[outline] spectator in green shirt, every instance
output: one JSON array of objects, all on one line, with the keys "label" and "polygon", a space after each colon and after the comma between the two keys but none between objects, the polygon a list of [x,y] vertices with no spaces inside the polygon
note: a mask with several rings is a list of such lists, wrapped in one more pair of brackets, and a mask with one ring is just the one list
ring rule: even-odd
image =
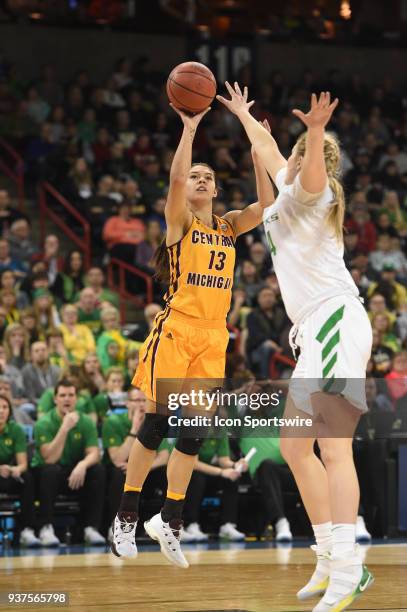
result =
[{"label": "spectator in green shirt", "polygon": [[19,539],[20,545],[31,546],[36,546],[41,543],[34,533],[34,487],[32,475],[28,469],[26,436],[21,426],[12,419],[12,406],[8,397],[0,394],[0,493],[8,493],[19,494],[21,507],[19,518],[21,530]]},{"label": "spectator in green shirt", "polygon": [[102,328],[100,308],[97,307],[98,301],[95,293],[91,287],[86,287],[79,293],[79,299],[77,303],[78,311],[78,323],[86,325],[92,332],[96,339],[100,333]]},{"label": "spectator in green shirt", "polygon": [[117,367],[112,367],[107,371],[106,378],[106,390],[93,397],[93,404],[99,421],[103,421],[109,411],[114,411],[125,407],[126,396],[124,389],[125,378],[122,369]]},{"label": "spectator in green shirt", "polygon": [[105,469],[100,463],[100,455],[96,427],[89,417],[76,411],[77,390],[70,380],[62,379],[56,384],[54,397],[55,408],[38,420],[34,426],[35,451],[32,463],[37,480],[40,505],[40,539],[43,546],[56,546],[61,543],[54,533],[53,523],[55,499],[58,493],[70,493],[75,492],[79,494],[85,522],[84,536],[87,543],[96,545],[105,543],[105,539],[98,531],[101,525],[103,505],[105,493]]},{"label": "spectator in green shirt", "polygon": [[185,524],[181,537],[182,542],[208,540],[208,535],[202,532],[199,523],[200,509],[205,490],[209,487],[222,490],[221,501],[222,510],[221,511],[219,536],[223,539],[235,541],[244,539],[245,534],[236,530],[238,501],[238,490],[237,481],[242,471],[247,471],[247,464],[243,459],[235,463],[230,457],[229,439],[225,436],[218,438],[209,438],[205,440],[201,447],[187,492],[184,512]]},{"label": "spectator in green shirt", "polygon": [[104,302],[108,302],[116,308],[119,308],[119,298],[118,294],[113,292],[104,286],[105,280],[104,274],[101,268],[97,267],[93,267],[88,270],[86,277],[86,286],[91,287],[93,290],[98,302],[98,307],[101,308]]},{"label": "spectator in green shirt", "polygon": [[[128,391],[126,406],[128,411],[109,415],[103,422],[102,434],[104,453],[103,460],[107,468],[108,514],[109,526],[113,521],[119,506],[125,482],[128,458],[135,439],[144,420],[146,404],[146,397],[140,389],[133,387]],[[166,485],[165,466],[168,461],[170,449],[168,443],[163,442],[157,451],[157,455],[152,465],[151,470],[143,489],[143,496],[148,495],[148,490],[157,487],[165,491]]]}]

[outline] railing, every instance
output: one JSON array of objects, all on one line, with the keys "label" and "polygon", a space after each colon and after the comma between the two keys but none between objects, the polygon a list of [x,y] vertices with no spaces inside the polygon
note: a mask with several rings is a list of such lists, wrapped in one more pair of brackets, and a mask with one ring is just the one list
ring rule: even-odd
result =
[{"label": "railing", "polygon": [[[91,238],[90,225],[82,215],[48,182],[39,183],[38,192],[40,211],[40,232],[41,242],[44,243],[45,233],[45,222],[47,217],[55,223],[60,229],[84,254],[84,258],[85,268],[88,269],[91,264]],[[50,196],[80,224],[83,229],[83,237],[78,236],[53,208],[49,203]]]},{"label": "railing", "polygon": [[[125,305],[130,301],[137,309],[153,301],[153,281],[151,276],[147,273],[134,266],[116,258],[112,258],[109,263],[107,270],[108,284],[111,289],[116,291],[119,295],[120,302],[119,303],[120,315],[122,323],[125,321]],[[146,298],[145,300],[129,292],[126,283],[126,275],[131,274],[144,280],[146,285]],[[115,278],[115,268],[118,268],[118,284]]]},{"label": "railing", "polygon": [[282,364],[287,365],[293,368],[295,367],[296,363],[293,359],[286,356],[278,353],[274,353],[270,361],[269,367],[270,377],[273,380],[279,378],[278,363]]},{"label": "railing", "polygon": [[[16,186],[19,210],[24,210],[25,203],[24,199],[25,197],[24,174],[24,162],[22,158],[12,146],[7,143],[1,136],[0,139],[0,168],[6,176],[14,182]],[[8,159],[4,159],[5,156]]]}]

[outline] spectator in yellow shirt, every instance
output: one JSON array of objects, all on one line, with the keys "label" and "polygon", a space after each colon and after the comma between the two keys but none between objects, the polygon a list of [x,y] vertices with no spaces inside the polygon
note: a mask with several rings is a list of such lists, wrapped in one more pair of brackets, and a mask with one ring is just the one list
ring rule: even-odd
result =
[{"label": "spectator in yellow shirt", "polygon": [[78,324],[78,310],[76,306],[72,304],[67,304],[61,308],[62,323],[60,326],[63,336],[64,345],[68,353],[69,358],[71,362],[81,363],[89,353],[94,353],[96,347],[93,334],[87,326],[82,324]]}]

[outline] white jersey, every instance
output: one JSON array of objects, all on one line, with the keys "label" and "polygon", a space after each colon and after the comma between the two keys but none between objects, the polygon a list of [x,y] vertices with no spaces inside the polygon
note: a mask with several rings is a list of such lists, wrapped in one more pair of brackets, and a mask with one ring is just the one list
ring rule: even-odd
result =
[{"label": "white jersey", "polygon": [[281,168],[276,177],[276,185],[279,190],[279,194],[274,204],[266,209],[263,216],[264,228],[271,252],[274,268],[279,284],[283,301],[289,318],[297,325],[306,315],[328,299],[343,294],[358,296],[359,292],[343,260],[344,248],[337,240],[331,227],[327,225],[326,220],[333,203],[333,194],[328,184],[321,194],[310,194],[302,188],[298,174],[292,184],[285,185],[286,168]]}]

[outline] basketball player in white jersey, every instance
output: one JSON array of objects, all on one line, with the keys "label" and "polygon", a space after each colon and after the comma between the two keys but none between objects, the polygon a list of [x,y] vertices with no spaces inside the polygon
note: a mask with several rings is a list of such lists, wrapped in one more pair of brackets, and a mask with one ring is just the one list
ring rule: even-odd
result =
[{"label": "basketball player in white jersey", "polygon": [[[274,204],[265,210],[263,221],[284,303],[293,325],[290,335],[291,344],[294,350],[299,346],[301,351],[294,373],[286,408],[286,416],[304,416],[304,411],[320,418],[320,432],[317,436],[322,462],[314,452],[315,437],[297,437],[281,435],[281,450],[294,475],[314,530],[316,541],[317,566],[309,582],[296,594],[302,601],[312,596],[324,594],[312,612],[338,612],[346,609],[373,581],[373,576],[363,564],[355,545],[355,532],[359,498],[359,487],[353,460],[352,437],[361,414],[366,408],[364,385],[366,367],[371,351],[372,336],[370,323],[358,295],[358,291],[344,263],[342,231],[345,205],[343,190],[338,178],[340,165],[340,151],[337,140],[324,129],[339,101],[330,102],[330,93],[312,94],[310,111],[305,114],[299,110],[292,111],[306,125],[307,131],[299,137],[288,161],[282,156],[273,137],[249,112],[252,102],[247,102],[247,87],[242,93],[237,83],[234,89],[226,83],[231,99],[217,98],[231,111],[237,115],[258,155],[278,189],[279,194]],[[302,391],[305,386],[308,392],[305,399]]]}]

